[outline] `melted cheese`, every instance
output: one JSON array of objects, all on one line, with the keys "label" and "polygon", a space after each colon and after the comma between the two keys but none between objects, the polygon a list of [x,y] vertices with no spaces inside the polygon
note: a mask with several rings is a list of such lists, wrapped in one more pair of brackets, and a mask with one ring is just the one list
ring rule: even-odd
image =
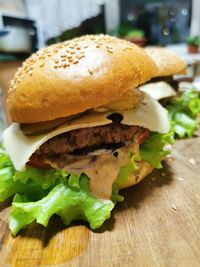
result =
[{"label": "melted cheese", "polygon": [[82,117],[76,118],[69,122],[48,133],[43,134],[35,136],[26,136],[21,130],[19,124],[14,123],[8,128],[4,131],[3,136],[4,145],[13,163],[16,170],[22,170],[25,166],[32,154],[44,143],[53,137],[66,132],[76,129],[105,125],[111,123],[111,120],[107,119],[107,116],[113,113],[120,113],[123,117],[122,124],[131,125],[135,125],[147,128],[151,131],[154,131],[162,133],[167,133],[169,130],[169,123],[166,111],[162,107],[158,102],[146,95],[145,98],[139,106],[133,110],[121,111],[106,112],[104,113],[92,112],[89,114],[83,115]]},{"label": "melted cheese", "polygon": [[175,96],[176,94],[175,90],[167,83],[165,82],[160,81],[162,82],[150,83],[146,84],[139,87],[139,91],[140,90],[150,95],[153,99],[160,100],[164,98],[171,97],[171,96]]}]

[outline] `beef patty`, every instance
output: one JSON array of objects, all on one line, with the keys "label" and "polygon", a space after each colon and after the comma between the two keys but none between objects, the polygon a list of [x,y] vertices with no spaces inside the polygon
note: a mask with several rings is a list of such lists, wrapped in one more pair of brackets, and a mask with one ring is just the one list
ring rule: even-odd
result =
[{"label": "beef patty", "polygon": [[40,147],[31,157],[29,163],[32,165],[42,167],[39,163],[43,164],[42,161],[44,162],[46,157],[57,155],[65,153],[65,154],[78,155],[83,155],[95,150],[103,148],[115,149],[122,146],[129,141],[134,141],[140,144],[149,136],[149,130],[138,126],[134,126],[124,125],[118,122],[115,122],[110,124],[106,125],[73,130],[69,132],[61,134],[52,138],[40,146]]},{"label": "beef patty", "polygon": [[83,149],[83,148],[95,146],[96,147],[102,145],[111,144],[124,143],[128,141],[133,141],[134,136],[145,132],[148,137],[148,130],[142,128],[138,126],[131,126],[125,125],[118,123],[112,123],[107,125],[73,130],[69,132],[61,134],[52,138],[43,144],[36,153],[39,154],[48,154],[48,155],[64,153],[72,153],[73,151]]}]

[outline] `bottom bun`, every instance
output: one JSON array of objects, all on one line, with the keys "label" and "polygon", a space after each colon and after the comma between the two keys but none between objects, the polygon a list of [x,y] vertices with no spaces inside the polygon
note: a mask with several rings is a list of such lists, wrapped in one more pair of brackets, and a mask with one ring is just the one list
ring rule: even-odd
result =
[{"label": "bottom bun", "polygon": [[149,163],[145,161],[141,161],[139,164],[139,169],[138,171],[134,173],[129,176],[127,181],[124,182],[126,183],[120,184],[119,189],[122,189],[127,188],[134,185],[138,183],[143,179],[149,174],[152,172],[153,168]]}]

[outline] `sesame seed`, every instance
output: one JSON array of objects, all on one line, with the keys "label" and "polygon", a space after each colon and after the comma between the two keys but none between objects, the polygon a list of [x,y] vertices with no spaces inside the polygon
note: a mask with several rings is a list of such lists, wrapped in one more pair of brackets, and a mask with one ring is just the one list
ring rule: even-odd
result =
[{"label": "sesame seed", "polygon": [[132,47],[127,47],[123,48],[123,51],[128,50],[132,50]]},{"label": "sesame seed", "polygon": [[70,65],[66,63],[63,65],[63,68],[69,67]]},{"label": "sesame seed", "polygon": [[113,55],[113,51],[108,49],[107,48],[107,52],[112,53]]},{"label": "sesame seed", "polygon": [[93,71],[89,69],[88,70],[89,74],[91,74],[92,76],[93,72]]}]

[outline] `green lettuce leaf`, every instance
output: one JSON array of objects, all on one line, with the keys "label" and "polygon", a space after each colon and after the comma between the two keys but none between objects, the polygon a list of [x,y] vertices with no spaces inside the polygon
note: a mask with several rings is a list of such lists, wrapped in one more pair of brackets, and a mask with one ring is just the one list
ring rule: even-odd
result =
[{"label": "green lettuce leaf", "polygon": [[13,167],[6,167],[2,169],[0,169],[0,201],[3,201],[17,193],[23,193],[24,195],[28,195],[31,199],[35,200],[40,199],[40,198],[45,196],[48,192],[49,191],[44,189],[39,185],[38,185],[33,182],[29,182],[25,184],[18,181],[14,181],[13,177],[14,173]]},{"label": "green lettuce leaf", "polygon": [[15,196],[12,206],[9,226],[13,234],[16,235],[20,229],[24,228],[28,224],[35,220],[42,225],[47,226],[49,220],[53,214],[59,215],[65,225],[69,225],[73,220],[81,219],[89,222],[91,229],[96,229],[100,227],[106,219],[110,218],[110,213],[114,206],[114,203],[111,201],[102,201],[92,196],[91,195],[88,188],[88,178],[86,175],[82,175],[79,179],[79,190],[76,186],[74,187],[70,187],[67,181],[65,183],[61,183],[57,185],[51,190],[47,196],[36,202],[30,202],[22,196],[18,195]]},{"label": "green lettuce leaf", "polygon": [[31,167],[32,166],[27,166],[25,170],[21,171],[15,171],[14,169],[13,179],[14,181],[18,181],[25,184],[29,183],[34,182],[35,185],[38,185],[43,189],[53,188],[51,187],[54,186],[54,185],[66,180],[66,178],[68,175],[65,171],[53,169],[42,169]]},{"label": "green lettuce leaf", "polygon": [[89,178],[85,175],[69,174],[63,171],[50,169],[44,170],[31,167],[28,166],[24,171],[16,171],[13,166],[11,161],[5,151],[1,148],[0,153],[0,201],[3,201],[9,197],[15,195],[12,205],[10,219],[10,228],[13,234],[16,235],[20,229],[35,220],[45,226],[47,225],[50,218],[53,214],[59,215],[64,223],[64,224],[69,225],[71,221],[80,219],[88,221],[92,229],[96,229],[102,225],[104,221],[110,217],[110,213],[114,206],[113,202],[109,200],[104,202],[92,196],[89,191],[88,186]]},{"label": "green lettuce leaf", "polygon": [[161,162],[163,158],[167,155],[171,153],[171,149],[166,149],[166,145],[171,144],[171,146],[174,142],[174,130],[172,126],[169,132],[165,134],[158,133],[154,132],[151,132],[149,137],[140,147],[140,154],[142,159],[145,160],[150,163],[153,167],[158,169],[163,167]]},{"label": "green lettuce leaf", "polygon": [[123,197],[119,195],[119,186],[127,180],[129,175],[139,169],[137,164],[142,158],[148,161],[154,166],[161,167],[161,158],[169,152],[163,150],[164,144],[172,142],[172,136],[169,134],[164,135],[152,133],[150,137],[142,146],[141,152],[141,157],[129,151],[130,162],[126,165],[121,167],[117,178],[113,185],[112,200],[102,201],[91,195],[88,186],[89,178],[85,175],[70,174],[62,171],[51,169],[39,169],[28,166],[24,171],[16,171],[13,166],[7,154],[4,150],[0,149],[0,200],[2,201],[11,196],[15,195],[12,205],[9,225],[13,234],[16,235],[18,231],[30,223],[36,220],[36,222],[46,226],[53,214],[56,214],[60,216],[64,224],[68,225],[74,220],[83,220],[87,221],[93,230],[101,226],[105,220],[109,218],[111,211],[116,203],[123,200]]},{"label": "green lettuce leaf", "polygon": [[60,171],[52,169],[37,169],[32,167],[28,167],[23,171],[17,171],[15,170],[11,161],[6,152],[2,149],[0,149],[0,201],[3,201],[9,197],[14,195],[14,194],[18,193],[26,195],[33,200],[37,200],[44,196],[57,184],[63,181],[65,181],[68,174],[63,171]]},{"label": "green lettuce leaf", "polygon": [[130,174],[135,172],[139,168],[137,164],[141,159],[141,157],[140,156],[135,154],[131,151],[129,151],[129,156],[130,160],[128,164],[126,165],[121,167],[118,175],[115,181],[116,186],[119,187],[125,183],[127,181]]},{"label": "green lettuce leaf", "polygon": [[191,89],[191,90],[184,91],[184,93],[179,97],[174,98],[170,104],[166,107],[168,111],[170,121],[174,126],[174,130],[177,135],[181,138],[188,137],[192,137],[199,126],[199,121],[198,123],[197,117],[200,112],[200,99],[199,95],[196,91]]},{"label": "green lettuce leaf", "polygon": [[8,155],[3,148],[1,144],[0,146],[0,169],[6,168],[7,167],[11,167],[13,166],[11,161]]},{"label": "green lettuce leaf", "polygon": [[129,152],[129,156],[130,160],[129,163],[121,167],[119,171],[118,175],[112,187],[112,198],[111,198],[114,203],[120,202],[124,200],[124,197],[119,194],[119,188],[127,181],[130,174],[135,172],[139,168],[137,164],[141,159],[141,157],[140,156],[135,154],[130,150]]},{"label": "green lettuce leaf", "polygon": [[124,201],[124,197],[123,196],[119,194],[119,190],[118,186],[114,183],[113,182],[112,190],[112,194],[111,199],[114,204],[116,204],[116,203]]}]

